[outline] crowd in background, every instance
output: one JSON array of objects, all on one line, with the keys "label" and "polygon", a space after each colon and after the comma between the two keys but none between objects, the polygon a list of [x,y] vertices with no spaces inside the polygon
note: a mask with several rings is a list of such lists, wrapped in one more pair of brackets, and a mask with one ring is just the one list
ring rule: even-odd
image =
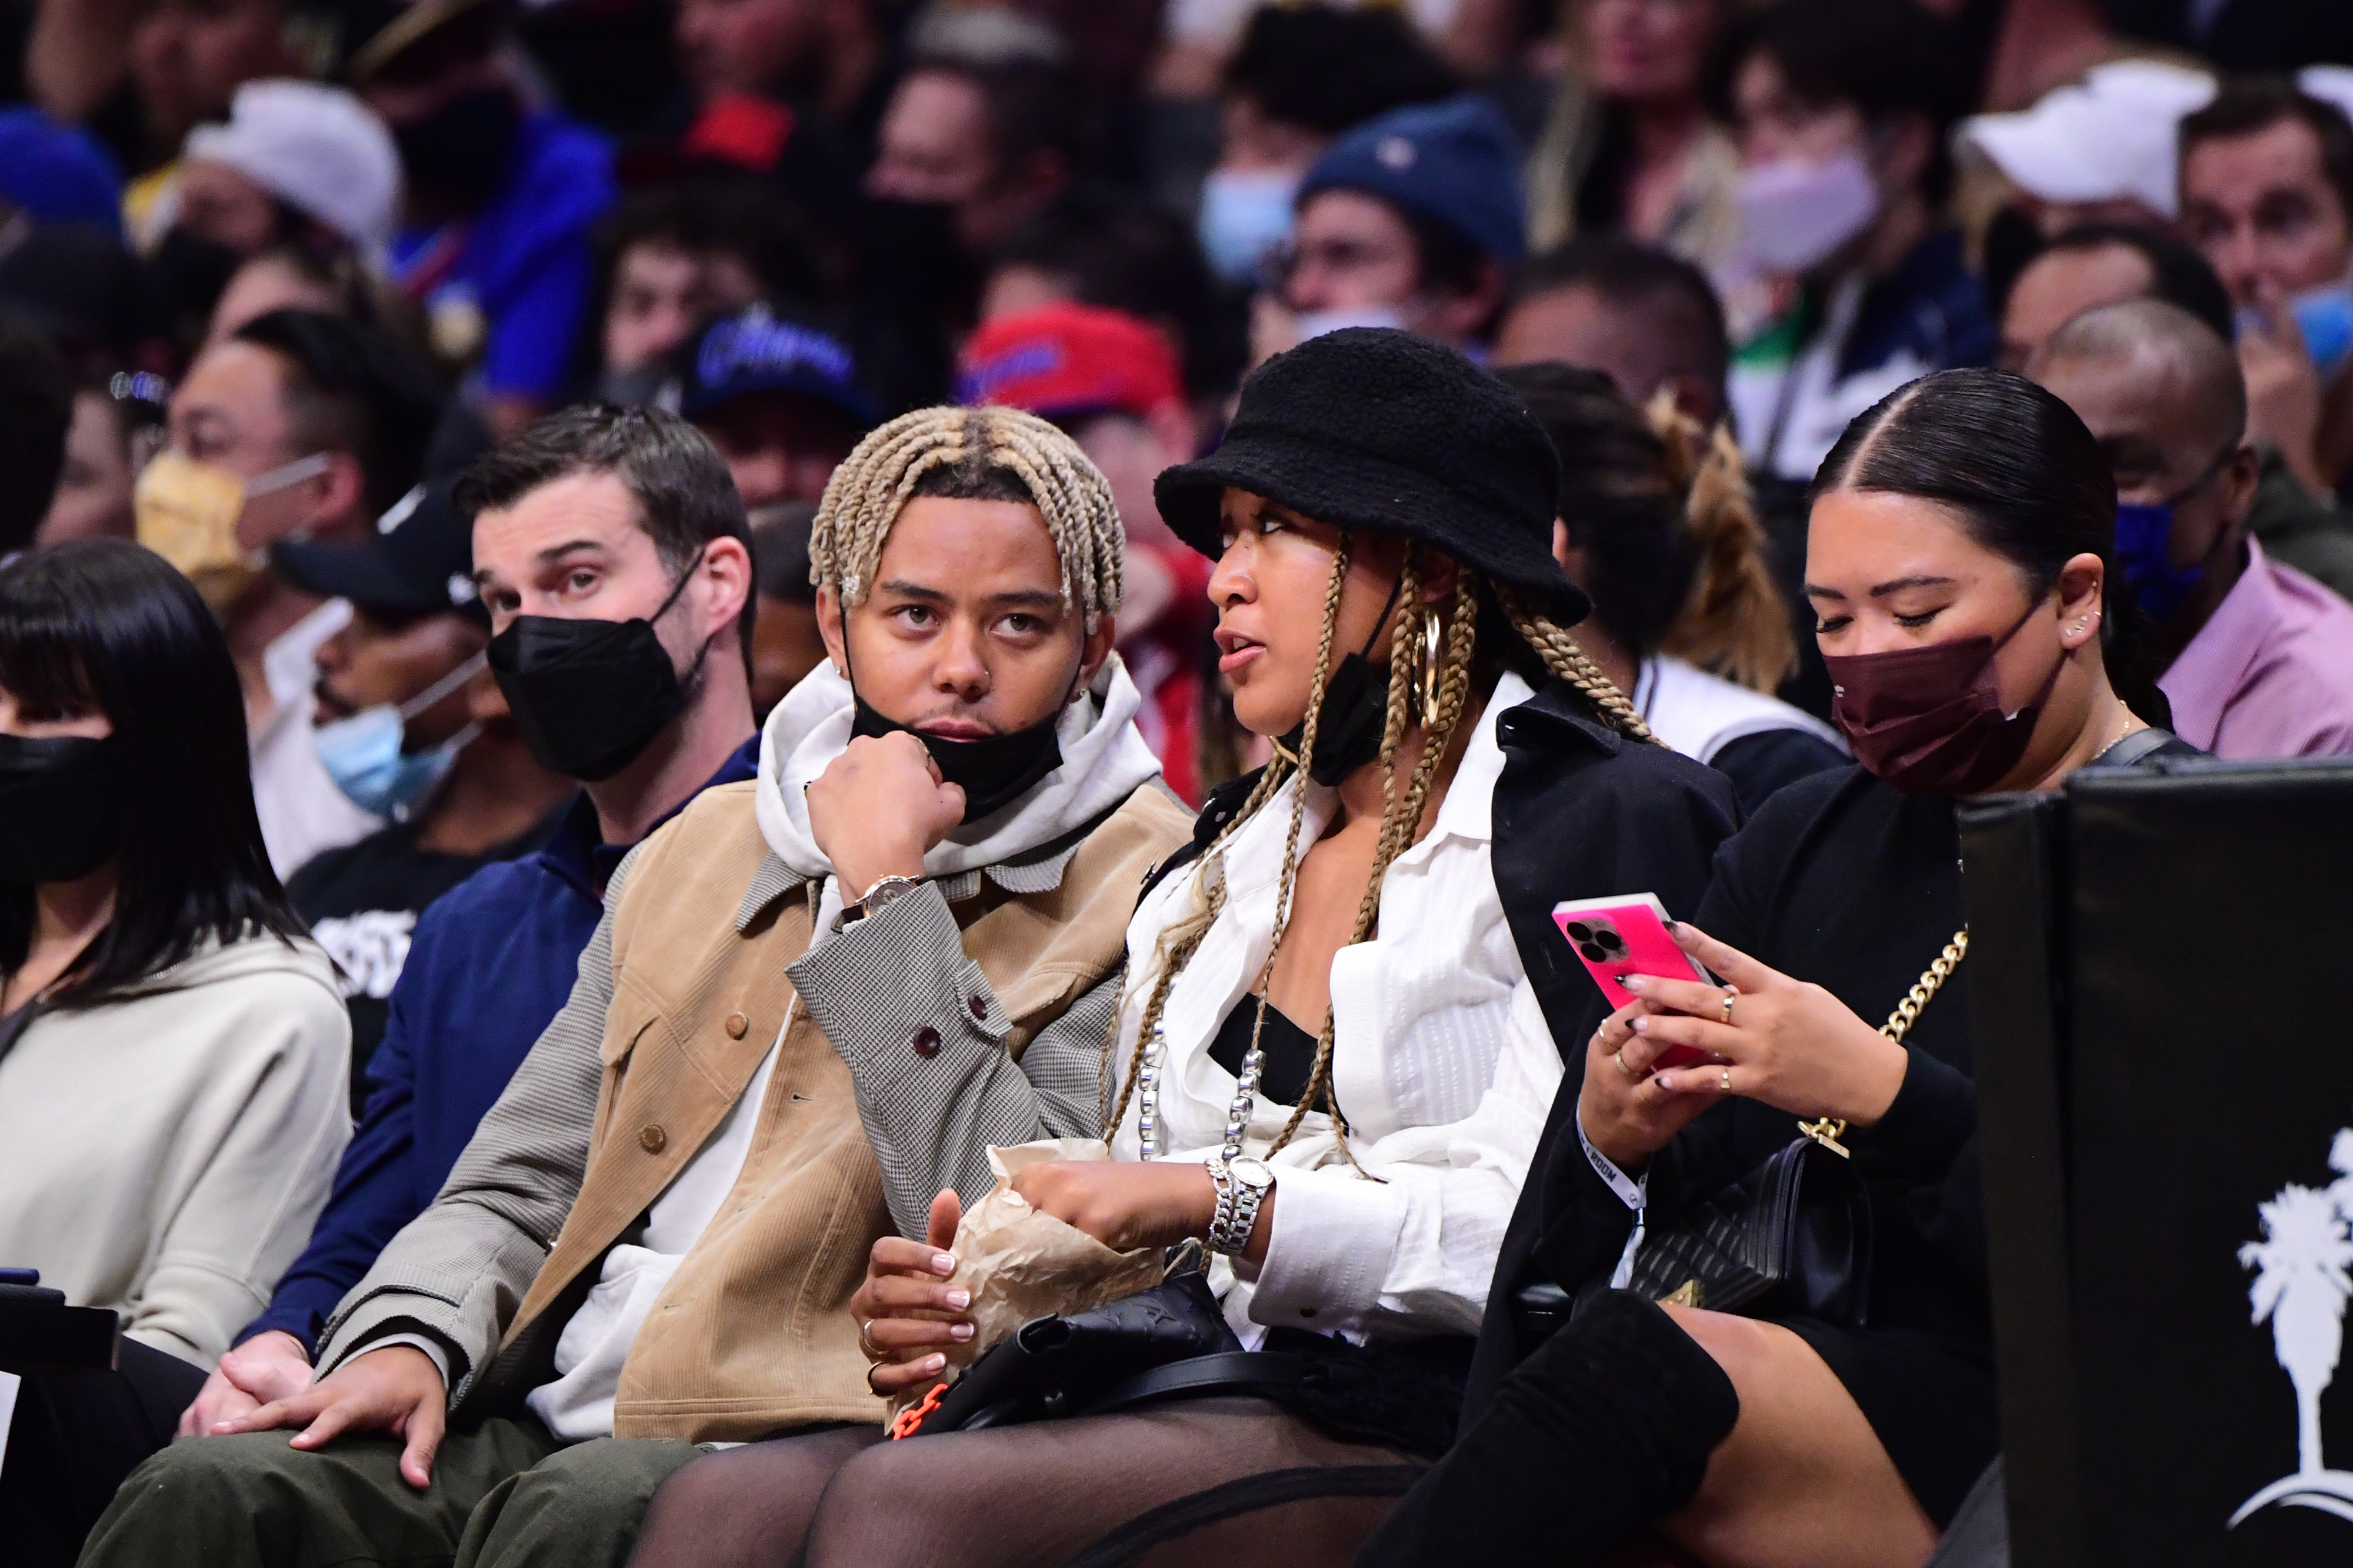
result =
[{"label": "crowd in background", "polygon": [[[1575,642],[1646,734],[1722,775],[1742,816],[1794,782],[1860,761],[1835,715],[1806,555],[1810,490],[1854,422],[1932,372],[1999,365],[2056,395],[2096,440],[2116,482],[2115,563],[2148,635],[2108,654],[2117,691],[2158,691],[2182,742],[2229,759],[2353,753],[2353,9],[2273,0],[0,0],[0,739],[51,725],[0,757],[0,792],[91,731],[53,728],[95,682],[121,749],[186,781],[136,798],[164,860],[140,921],[109,927],[116,900],[1,917],[0,1261],[41,1249],[82,1296],[122,1306],[131,1340],[195,1368],[220,1418],[301,1387],[334,1306],[432,1194],[571,987],[621,857],[706,787],[751,779],[767,716],[828,678],[812,520],[843,461],[894,417],[936,405],[1012,407],[1050,422],[1101,472],[1124,545],[1117,644],[1143,741],[1188,811],[1282,751],[1239,716],[1213,632],[1213,555],[1162,515],[1155,479],[1219,448],[1245,375],[1285,351],[1350,328],[1400,328],[1489,368],[1552,441],[1562,478],[1551,557],[1592,602]],[[748,519],[742,714],[693,669],[640,690],[617,647],[570,649],[615,682],[525,711],[492,625],[565,587],[491,564],[462,476],[582,405],[673,414],[709,439]],[[32,1076],[72,1060],[69,1005],[167,969],[236,1010],[200,1022],[227,1056],[126,1065],[141,1105],[101,1134],[41,1110]],[[39,815],[0,823],[0,882],[82,878],[73,793],[46,773]],[[728,552],[690,517],[648,553],[681,585],[630,612],[656,622]],[[37,627],[37,590],[165,610],[76,632]],[[174,931],[308,932],[318,947],[196,943]],[[186,679],[116,703],[105,685],[142,661]],[[655,728],[684,724],[659,778],[632,770]],[[206,674],[203,620],[226,642],[234,689]],[[33,1145],[58,1153],[37,1183],[15,1169]],[[58,550],[114,538],[160,556]],[[211,1261],[156,1268],[176,1245]]]}]

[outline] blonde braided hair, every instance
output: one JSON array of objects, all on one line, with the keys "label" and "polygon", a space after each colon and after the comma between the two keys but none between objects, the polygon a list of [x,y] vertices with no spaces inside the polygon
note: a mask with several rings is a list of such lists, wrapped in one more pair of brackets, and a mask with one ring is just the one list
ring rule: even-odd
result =
[{"label": "blonde braided hair", "polygon": [[832,474],[813,521],[809,546],[812,584],[835,587],[846,610],[862,602],[870,593],[890,529],[929,475],[979,485],[995,471],[1009,478],[1039,510],[1057,547],[1064,602],[1080,605],[1091,633],[1103,616],[1116,613],[1122,600],[1124,535],[1108,480],[1065,431],[1027,412],[1001,406],[967,408],[941,406],[912,410],[869,433]]},{"label": "blonde braided hair", "polygon": [[[1400,572],[1398,619],[1390,641],[1389,682],[1381,750],[1384,810],[1377,847],[1347,946],[1366,942],[1377,931],[1380,894],[1389,865],[1421,838],[1429,798],[1468,705],[1473,681],[1482,584],[1474,572],[1457,564],[1451,613],[1440,618],[1422,595],[1425,570],[1419,548],[1409,551]],[[1299,756],[1294,759],[1280,747],[1245,803],[1208,847],[1191,879],[1193,907],[1162,930],[1154,950],[1152,980],[1120,1092],[1113,1103],[1107,1082],[1114,1049],[1105,1051],[1106,1142],[1123,1123],[1173,985],[1225,907],[1224,846],[1294,774],[1304,774],[1311,763],[1349,556],[1345,534],[1327,585],[1315,668]],[[1638,742],[1656,742],[1625,698],[1567,634],[1519,592],[1491,585],[1513,628],[1552,672],[1574,685],[1611,725]],[[1332,1090],[1335,1020],[1327,1007],[1308,1083],[1268,1152],[1286,1147],[1319,1101],[1329,1114],[1337,1148],[1357,1173],[1368,1176],[1348,1145],[1348,1122]],[[1259,1044],[1267,1004],[1263,994],[1287,930],[1306,791],[1295,791],[1278,888],[1276,919],[1266,960],[1253,986],[1260,1005],[1250,1045]],[[1432,620],[1439,622],[1443,644],[1435,705],[1420,712],[1419,654]],[[1423,744],[1403,791],[1398,790],[1397,761],[1407,730],[1419,722]],[[1124,1005],[1111,1026],[1114,1047]]]},{"label": "blonde braided hair", "polygon": [[1661,650],[1761,692],[1771,694],[1796,667],[1799,653],[1783,599],[1767,562],[1767,538],[1755,510],[1743,457],[1725,422],[1708,429],[1677,407],[1671,392],[1662,388],[1643,412],[1664,448],[1666,478],[1673,492],[1683,498],[1683,522],[1695,564],[1690,591],[1662,640]]}]

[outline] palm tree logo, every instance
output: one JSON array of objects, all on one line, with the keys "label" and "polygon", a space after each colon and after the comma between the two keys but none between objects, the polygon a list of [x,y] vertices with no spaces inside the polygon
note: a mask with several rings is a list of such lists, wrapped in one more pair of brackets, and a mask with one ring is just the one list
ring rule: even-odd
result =
[{"label": "palm tree logo", "polygon": [[2241,1267],[2259,1271],[2249,1290],[2253,1323],[2271,1323],[2276,1359],[2294,1384],[2298,1406],[2298,1470],[2258,1490],[2231,1517],[2232,1527],[2270,1504],[2316,1508],[2353,1521],[2353,1474],[2326,1468],[2319,1404],[2337,1368],[2343,1348],[2345,1313],[2353,1291],[2353,1131],[2342,1129],[2333,1140],[2329,1161],[2339,1178],[2325,1190],[2289,1184],[2273,1199],[2257,1205],[2264,1239],[2242,1246],[2237,1255]]}]

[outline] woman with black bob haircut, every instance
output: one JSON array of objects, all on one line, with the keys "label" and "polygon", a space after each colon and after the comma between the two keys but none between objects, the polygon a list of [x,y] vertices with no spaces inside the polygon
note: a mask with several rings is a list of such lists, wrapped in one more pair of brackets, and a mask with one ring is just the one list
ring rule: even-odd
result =
[{"label": "woman with black bob haircut", "polygon": [[[1110,1159],[1030,1163],[1014,1180],[1029,1205],[1123,1250],[1205,1242],[1222,1321],[1242,1345],[1295,1352],[1324,1369],[1292,1400],[1223,1383],[1186,1402],[1001,1428],[931,1432],[860,1451],[827,1481],[797,1439],[740,1448],[681,1470],[654,1505],[636,1563],[989,1564],[1123,1561],[1219,1519],[1218,1561],[1294,1568],[1342,1563],[1455,1430],[1463,1378],[1501,1241],[1571,1047],[1593,1032],[1608,1007],[1548,917],[1556,900],[1643,889],[1691,908],[1734,812],[1726,781],[1656,743],[1572,637],[1588,604],[1548,552],[1559,482],[1549,443],[1511,392],[1451,350],[1398,331],[1354,328],[1314,339],[1254,371],[1220,449],[1158,477],[1158,509],[1182,540],[1211,558],[1217,641],[1240,721],[1275,742],[1275,762],[1211,795],[1190,847],[1164,864],[1128,928],[1126,981],[1103,1075]],[[956,1233],[955,1194],[935,1202],[929,1239],[883,1238],[854,1300],[879,1394],[921,1394],[972,1322],[938,1260]]]},{"label": "woman with black bob haircut", "polygon": [[[1860,763],[1787,785],[1720,851],[1708,895],[1675,940],[1725,984],[1650,980],[1588,1041],[1573,1116],[1539,1157],[1498,1271],[1461,1442],[1401,1505],[1359,1562],[1373,1565],[1469,1561],[1607,1564],[1651,1531],[1708,1568],[1760,1563],[1919,1564],[1998,1448],[1967,995],[1947,981],[1968,953],[1954,802],[1993,791],[2049,790],[2085,765],[2137,765],[2199,754],[2163,731],[2135,610],[2111,554],[2116,492],[2106,459],[2073,412],[2042,388],[2004,372],[1955,369],[1912,383],[1852,422],[1815,480],[1805,577],[1843,730]],[[1741,1300],[1731,1277],[1688,1246],[1694,1213],[1777,1157],[1802,1160],[1809,1200],[1868,1202],[1865,1245],[1813,1273],[1813,1290]],[[1535,1310],[1547,1298],[1577,1303],[1567,1327]]]},{"label": "woman with black bob haircut", "polygon": [[1798,663],[1788,611],[1766,558],[1767,536],[1754,510],[1740,451],[1726,427],[1707,431],[1662,395],[1645,410],[1633,406],[1605,374],[1556,363],[1505,367],[1495,374],[1534,413],[1562,459],[1563,491],[1553,551],[1566,571],[1593,598],[1594,612],[1577,639],[1662,742],[1726,774],[1747,813],[1787,782],[1846,763],[1847,751],[1830,725],[1771,695]]},{"label": "woman with black bob haircut", "polygon": [[170,1438],[180,1411],[304,1245],[347,1137],[348,1023],[329,963],[288,908],[263,849],[249,784],[243,698],[224,637],[193,586],[159,556],[125,541],[75,542],[28,553],[0,571],[0,1266],[34,1268],[71,1303],[117,1310],[125,1331],[118,1375],[35,1375],[22,1388],[0,1478],[0,1517],[29,1521],[31,1562],[69,1562],[124,1473]]}]

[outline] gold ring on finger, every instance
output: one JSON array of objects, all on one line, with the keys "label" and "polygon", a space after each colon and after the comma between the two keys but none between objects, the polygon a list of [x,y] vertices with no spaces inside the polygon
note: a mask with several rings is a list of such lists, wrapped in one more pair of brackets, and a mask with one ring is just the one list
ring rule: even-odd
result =
[{"label": "gold ring on finger", "polygon": [[860,1324],[858,1339],[860,1351],[871,1363],[878,1363],[886,1359],[885,1353],[871,1341],[870,1332],[873,1320],[865,1320]]},{"label": "gold ring on finger", "polygon": [[1719,1083],[1720,1092],[1727,1096],[1733,1092],[1731,1079],[1731,1069],[1728,1065],[1723,1069]]},{"label": "gold ring on finger", "polygon": [[1639,1076],[1634,1068],[1624,1060],[1622,1049],[1612,1054],[1610,1058],[1625,1075],[1630,1081],[1639,1081]]},{"label": "gold ring on finger", "polygon": [[880,1370],[880,1362],[870,1365],[866,1376],[866,1382],[871,1393],[879,1397],[889,1397],[888,1394],[874,1384],[874,1373]]},{"label": "gold ring on finger", "polygon": [[1737,993],[1731,986],[1726,986],[1721,1002],[1722,1015],[1722,1021],[1726,1026],[1734,1024],[1733,1010]]}]

